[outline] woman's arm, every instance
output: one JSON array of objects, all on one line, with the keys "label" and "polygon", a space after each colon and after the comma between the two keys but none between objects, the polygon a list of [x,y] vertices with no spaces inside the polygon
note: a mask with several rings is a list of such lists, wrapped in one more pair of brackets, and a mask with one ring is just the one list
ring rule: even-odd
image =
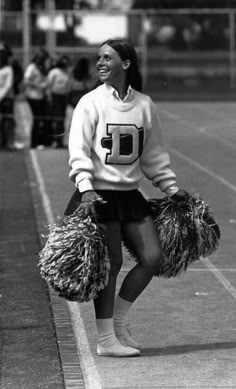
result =
[{"label": "woman's arm", "polygon": [[93,180],[94,165],[91,156],[91,152],[93,137],[96,127],[96,112],[92,102],[86,97],[82,98],[76,107],[73,114],[69,138],[69,163],[71,170],[69,176],[79,189],[81,193],[89,190],[93,190],[92,182]]},{"label": "woman's arm", "polygon": [[155,106],[151,101],[151,110],[150,127],[147,131],[143,152],[140,161],[140,166],[145,176],[150,180],[151,180],[154,186],[158,186],[164,193],[169,186],[176,186],[176,176],[171,167],[171,163],[169,154],[167,150],[160,122],[157,111]]},{"label": "woman's arm", "polygon": [[0,74],[0,86],[1,84],[0,91],[0,101],[2,101],[7,95],[10,91],[13,86],[13,71],[11,67],[9,66],[6,67],[1,69]]},{"label": "woman's arm", "polygon": [[35,64],[30,64],[27,68],[24,75],[24,83],[27,87],[28,86],[38,89],[45,90],[47,87],[47,82],[45,78],[41,76],[40,71],[33,65]]},{"label": "woman's arm", "polygon": [[184,201],[188,201],[189,197],[189,193],[185,190],[179,189],[176,183],[176,176],[171,167],[170,157],[167,151],[158,114],[155,106],[152,102],[152,113],[151,128],[148,134],[145,142],[143,154],[141,158],[141,168],[147,178],[151,179],[154,186],[158,186],[162,192],[165,192],[166,196],[170,197],[174,201],[179,202]]}]

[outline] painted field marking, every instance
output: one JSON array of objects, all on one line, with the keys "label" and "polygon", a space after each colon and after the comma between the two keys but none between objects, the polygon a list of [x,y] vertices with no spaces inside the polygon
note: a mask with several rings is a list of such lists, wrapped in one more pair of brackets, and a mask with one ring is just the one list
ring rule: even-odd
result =
[{"label": "painted field marking", "polygon": [[41,196],[44,209],[48,225],[51,225],[55,223],[55,221],[52,210],[50,199],[46,191],[44,180],[41,171],[36,155],[34,150],[29,151],[32,163],[33,169],[35,173],[39,187],[39,191]]},{"label": "painted field marking", "polygon": [[[216,268],[216,270],[208,268],[190,268],[189,267],[188,272],[208,272],[212,271],[212,272],[216,271],[225,272],[236,272],[236,269],[226,268]],[[122,267],[121,272],[126,272],[130,271],[131,267]],[[206,259],[202,260],[205,261],[205,260]]]},{"label": "painted field marking", "polygon": [[[203,111],[212,117],[213,116],[219,118],[217,119],[222,119],[222,121],[227,120],[227,123],[230,123],[236,125],[236,116],[234,120],[233,118],[235,115],[235,109],[236,105],[234,102],[233,107],[233,112],[230,113],[230,119],[228,115],[227,117],[224,111],[223,115],[221,111],[220,113],[219,105],[217,103],[217,107],[215,110],[214,107],[216,107],[215,103],[214,105],[211,104],[209,109],[209,104],[203,104],[205,105],[198,103],[194,103],[194,107],[196,107],[200,110]],[[228,102],[227,105],[228,107]]]},{"label": "painted field marking", "polygon": [[[79,306],[79,304],[67,301],[66,301],[71,317],[72,324],[75,335],[75,339],[77,347],[78,355],[80,356],[81,368],[83,372],[83,376],[85,383],[85,389],[102,389],[98,373],[89,345],[87,338],[86,333]],[[37,157],[34,150],[30,150],[30,155],[34,171],[38,182],[40,195],[41,195],[43,206],[48,224],[55,224],[55,218],[54,218],[51,204],[49,196],[46,190],[45,184],[41,170],[38,161]]]},{"label": "painted field marking", "polygon": [[195,161],[191,158],[186,156],[182,153],[173,148],[169,148],[172,152],[174,154],[191,165],[195,167],[201,171],[207,174],[234,192],[236,192],[236,186],[231,183],[219,175],[215,173],[209,169],[205,167],[198,162]]},{"label": "painted field marking", "polygon": [[[218,280],[223,286],[231,295],[235,300],[236,298],[236,290],[232,284],[227,279],[215,265],[211,262],[209,258],[205,258],[200,261],[208,268],[204,271],[210,271]],[[182,157],[187,158],[186,161],[193,164],[201,170],[208,174],[210,173],[210,175],[217,179],[222,183],[221,179],[222,179],[224,184],[225,184],[226,181],[228,187],[236,192],[236,187],[230,184],[225,180],[220,177],[208,169],[206,169],[202,166],[191,159],[187,157],[185,157],[182,153],[176,152],[179,157],[184,158]],[[148,198],[148,196],[146,192],[142,189],[141,190],[141,191],[144,197]],[[188,271],[203,271],[205,270],[203,269],[188,269]],[[228,270],[231,271],[231,269]]]},{"label": "painted field marking", "polygon": [[219,281],[224,287],[231,295],[235,300],[236,298],[236,288],[234,288],[234,287],[220,271],[209,259],[210,258],[205,258],[203,262]]},{"label": "painted field marking", "polygon": [[[69,310],[73,315],[72,317],[74,320],[73,324],[74,326],[77,320],[78,325],[77,328],[83,327],[82,336],[87,355],[86,362],[82,357],[81,362],[84,373],[84,377],[86,381],[86,389],[94,389],[95,386],[97,389],[101,389],[98,373],[89,347],[83,322],[78,305],[76,305],[76,310],[73,306],[73,303],[68,302]],[[31,156],[35,172],[39,183],[39,187],[43,202],[43,204],[48,221],[49,225],[54,223],[54,219],[51,206],[49,197],[46,191],[42,175],[35,153],[31,150]],[[194,166],[198,169],[209,175],[230,189],[234,192],[236,192],[236,187],[223,178],[197,162],[190,158],[185,156],[180,152],[172,148],[172,152],[190,164]],[[204,259],[203,263],[207,266],[209,270],[213,273],[218,280],[231,295],[236,300],[236,290],[233,286],[212,263],[209,259]],[[89,380],[90,378],[95,379],[96,384],[95,384]],[[78,339],[78,347],[82,346],[80,343],[81,340]],[[95,371],[91,375],[91,369]],[[95,374],[95,378],[90,376]]]},{"label": "painted field marking", "polygon": [[[229,141],[225,140],[218,136],[213,134],[208,134],[210,133],[206,132],[208,128],[206,127],[200,127],[189,121],[181,118],[181,117],[174,113],[167,111],[169,110],[161,109],[160,107],[160,112],[162,112],[166,117],[171,119],[177,121],[187,127],[191,127],[192,128],[200,133],[201,133],[208,137],[213,139],[234,150],[236,150],[236,146]],[[234,124],[235,126],[236,124],[236,123]]]}]

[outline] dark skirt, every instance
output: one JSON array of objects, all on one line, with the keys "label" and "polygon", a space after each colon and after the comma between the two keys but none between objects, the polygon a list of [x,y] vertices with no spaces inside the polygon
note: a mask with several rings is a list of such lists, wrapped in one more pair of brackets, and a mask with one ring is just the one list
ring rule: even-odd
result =
[{"label": "dark skirt", "polygon": [[[146,200],[138,190],[124,191],[102,190],[95,190],[107,203],[96,205],[96,210],[97,218],[98,222],[101,222],[111,220],[116,220],[121,222],[136,221],[142,220],[146,216],[151,214],[150,207]],[[65,211],[65,215],[71,215],[78,207],[80,203],[81,199],[81,194],[77,189],[73,195]]]}]

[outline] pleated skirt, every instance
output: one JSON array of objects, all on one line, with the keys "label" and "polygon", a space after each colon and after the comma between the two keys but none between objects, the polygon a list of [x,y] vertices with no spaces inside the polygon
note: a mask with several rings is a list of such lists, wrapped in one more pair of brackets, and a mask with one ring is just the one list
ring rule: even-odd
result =
[{"label": "pleated skirt", "polygon": [[[99,222],[116,220],[121,222],[136,221],[140,221],[146,216],[151,214],[150,206],[147,201],[143,196],[138,190],[125,191],[103,190],[95,190],[103,199],[107,203],[95,205],[96,213],[96,217]],[[79,207],[81,200],[81,193],[77,189],[72,196],[65,211],[65,216],[70,215]]]}]

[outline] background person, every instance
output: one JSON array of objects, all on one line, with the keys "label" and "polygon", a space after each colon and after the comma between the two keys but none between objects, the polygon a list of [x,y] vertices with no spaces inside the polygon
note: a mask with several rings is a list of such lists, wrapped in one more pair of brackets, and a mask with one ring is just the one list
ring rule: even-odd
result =
[{"label": "background person", "polygon": [[64,123],[65,123],[66,109],[68,102],[68,96],[70,91],[71,85],[71,76],[70,72],[71,68],[71,61],[69,57],[63,54],[58,60],[53,68],[49,71],[47,79],[48,89],[48,96],[50,103],[50,112],[52,117],[51,128],[52,126],[50,143],[55,147],[63,147],[63,137],[65,132]]},{"label": "background person", "polygon": [[88,58],[84,57],[81,57],[76,63],[73,69],[72,76],[72,82],[71,89],[69,94],[68,103],[74,109],[80,99],[83,95],[89,91],[90,87],[90,63]]},{"label": "background person", "polygon": [[6,148],[10,150],[14,150],[14,130],[15,126],[14,115],[14,95],[13,91],[14,77],[12,66],[10,64],[8,51],[6,49],[4,44],[0,43],[0,148]]},{"label": "background person", "polygon": [[47,93],[46,95],[47,87],[47,77],[46,79],[49,63],[49,56],[48,52],[44,48],[40,48],[35,55],[25,70],[24,75],[24,92],[31,109],[33,117],[33,124],[31,134],[31,148],[39,147],[41,148],[49,145],[49,132],[46,121]]},{"label": "background person", "polygon": [[22,85],[23,77],[23,68],[20,62],[13,54],[11,47],[4,41],[2,43],[6,51],[8,58],[8,64],[12,67],[13,73],[13,85],[12,89],[13,93],[13,119],[14,119],[12,124],[14,128],[13,140],[11,143],[11,149],[19,150],[24,148],[24,141],[22,144],[22,139],[25,132],[26,125],[25,124],[25,117],[21,113],[21,109],[23,98],[23,89]]},{"label": "background person", "polygon": [[70,92],[68,98],[68,103],[66,111],[66,117],[65,126],[67,130],[64,139],[64,144],[68,145],[68,141],[69,129],[70,127],[74,109],[81,98],[87,92],[92,89],[91,86],[90,63],[89,59],[86,57],[81,57],[76,63],[72,71],[71,85]]}]

